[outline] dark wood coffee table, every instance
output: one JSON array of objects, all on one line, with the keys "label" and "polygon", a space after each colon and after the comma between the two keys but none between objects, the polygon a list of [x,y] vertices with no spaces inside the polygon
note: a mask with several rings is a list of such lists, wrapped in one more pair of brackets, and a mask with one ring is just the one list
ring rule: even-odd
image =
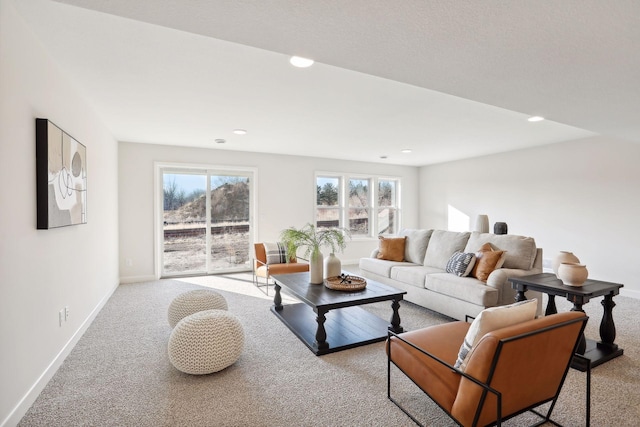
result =
[{"label": "dark wood coffee table", "polygon": [[[542,273],[540,274],[510,278],[509,280],[516,291],[516,301],[526,300],[525,291],[530,290],[542,292],[548,294],[548,302],[545,315],[557,313],[555,302],[555,296],[561,296],[573,303],[572,311],[584,311],[582,306],[595,297],[604,296],[602,303],[604,311],[599,330],[601,339],[597,342],[593,340],[583,338],[578,349],[578,353],[591,360],[591,367],[594,367],[623,354],[623,349],[619,348],[614,342],[616,334],[612,311],[614,306],[613,296],[618,295],[622,284],[588,279],[582,286],[576,287],[566,285],[552,273]],[[575,357],[572,363],[573,368],[583,371],[587,370],[586,362]]]},{"label": "dark wood coffee table", "polygon": [[[359,291],[341,291],[329,289],[323,285],[309,284],[309,272],[300,273],[272,275],[275,285],[274,304],[270,310],[317,356],[385,340],[389,329],[397,333],[403,332],[400,322],[399,309],[401,300],[406,292],[368,279],[366,288]],[[392,315],[389,323],[358,306],[383,301],[391,301]],[[297,298],[301,303],[282,305],[281,290]]]}]

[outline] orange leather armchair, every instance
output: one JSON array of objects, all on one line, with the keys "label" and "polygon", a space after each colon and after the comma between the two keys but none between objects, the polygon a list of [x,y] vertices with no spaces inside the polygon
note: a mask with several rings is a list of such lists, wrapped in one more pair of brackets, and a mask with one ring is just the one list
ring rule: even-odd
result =
[{"label": "orange leather armchair", "polygon": [[[415,422],[420,425],[419,421],[391,397],[391,362],[395,365],[461,426],[499,425],[502,421],[524,412],[531,411],[545,420],[539,424],[549,421],[554,407],[587,320],[583,312],[573,311],[543,317],[489,332],[480,339],[473,352],[468,355],[465,372],[453,367],[463,340],[470,325],[465,322],[454,322],[398,334],[390,332],[387,343],[388,365],[388,397]],[[533,409],[546,402],[552,402],[546,416]],[[587,425],[589,417],[589,409],[587,405]],[[590,383],[586,385],[589,393]]]},{"label": "orange leather armchair", "polygon": [[[253,283],[258,287],[266,287],[266,292],[268,295],[268,289],[270,276],[276,274],[283,274],[309,271],[309,264],[305,262],[298,262],[296,257],[290,259],[288,263],[271,264],[267,264],[267,258],[265,248],[263,243],[255,243],[254,248],[255,256],[253,266]],[[264,278],[264,283],[260,284],[260,278]]]}]

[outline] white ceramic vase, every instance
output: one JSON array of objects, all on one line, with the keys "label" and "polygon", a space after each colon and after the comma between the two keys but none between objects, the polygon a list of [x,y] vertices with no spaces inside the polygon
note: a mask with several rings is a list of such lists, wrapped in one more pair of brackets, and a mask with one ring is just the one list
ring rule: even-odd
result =
[{"label": "white ceramic vase", "polygon": [[558,274],[558,270],[561,263],[575,263],[579,264],[580,262],[578,258],[571,252],[567,251],[560,251],[553,260],[552,265],[553,271],[557,278],[560,278]]},{"label": "white ceramic vase", "polygon": [[588,271],[585,265],[577,263],[572,263],[564,262],[559,265],[558,271],[558,277],[562,280],[565,285],[573,286],[575,287],[582,286],[588,277]]},{"label": "white ceramic vase", "polygon": [[324,279],[331,277],[340,276],[341,272],[341,263],[340,259],[336,257],[334,253],[330,253],[328,257],[324,259]]},{"label": "white ceramic vase", "polygon": [[487,215],[478,215],[476,219],[475,231],[483,233],[488,233],[489,231],[489,220]]},{"label": "white ceramic vase", "polygon": [[324,284],[323,275],[323,254],[319,250],[312,252],[309,263],[310,281],[311,284]]}]

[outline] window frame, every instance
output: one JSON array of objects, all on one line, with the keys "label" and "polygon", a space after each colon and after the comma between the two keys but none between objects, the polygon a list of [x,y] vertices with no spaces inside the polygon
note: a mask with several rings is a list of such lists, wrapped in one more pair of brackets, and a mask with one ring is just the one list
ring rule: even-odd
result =
[{"label": "window frame", "polygon": [[[250,254],[258,232],[257,216],[258,208],[258,185],[258,169],[254,167],[207,164],[168,162],[155,161],[154,166],[154,258],[154,273],[157,278],[186,276],[181,273],[171,274],[164,273],[164,222],[163,218],[164,208],[164,192],[163,177],[164,173],[186,173],[203,174],[207,176],[206,182],[207,192],[211,190],[209,176],[220,173],[228,175],[248,176],[250,181],[250,196],[249,219],[250,225],[248,254]],[[225,270],[211,270],[209,266],[210,256],[207,257],[205,270],[195,274],[217,274],[225,272],[244,271],[250,271],[250,267],[229,268]],[[209,222],[211,214],[210,197],[207,197],[206,217]],[[208,249],[210,242],[210,229],[208,225],[206,233],[206,244]]]},{"label": "window frame", "polygon": [[397,217],[396,222],[395,220],[396,229],[394,233],[377,233],[377,235],[388,236],[388,235],[397,234],[401,228],[401,180],[397,177],[378,177],[375,184],[376,195],[375,200],[376,204],[375,208],[376,228],[377,230],[379,227],[378,219],[379,217],[378,213],[382,207],[379,204],[379,192],[380,182],[395,182],[395,192],[394,203],[389,206],[384,206],[384,208],[392,209]]}]

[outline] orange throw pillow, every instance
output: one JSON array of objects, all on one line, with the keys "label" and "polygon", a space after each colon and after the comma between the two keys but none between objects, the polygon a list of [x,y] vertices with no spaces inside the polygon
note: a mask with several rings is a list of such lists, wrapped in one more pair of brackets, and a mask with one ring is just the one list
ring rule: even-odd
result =
[{"label": "orange throw pillow", "polygon": [[476,254],[476,263],[472,271],[471,276],[475,277],[479,280],[486,282],[490,274],[496,269],[501,267],[504,260],[504,255],[507,251],[494,250],[489,243],[484,243],[480,248]]},{"label": "orange throw pillow", "polygon": [[404,257],[406,236],[404,237],[390,238],[379,236],[379,251],[376,258],[380,259],[392,261],[404,261]]}]

